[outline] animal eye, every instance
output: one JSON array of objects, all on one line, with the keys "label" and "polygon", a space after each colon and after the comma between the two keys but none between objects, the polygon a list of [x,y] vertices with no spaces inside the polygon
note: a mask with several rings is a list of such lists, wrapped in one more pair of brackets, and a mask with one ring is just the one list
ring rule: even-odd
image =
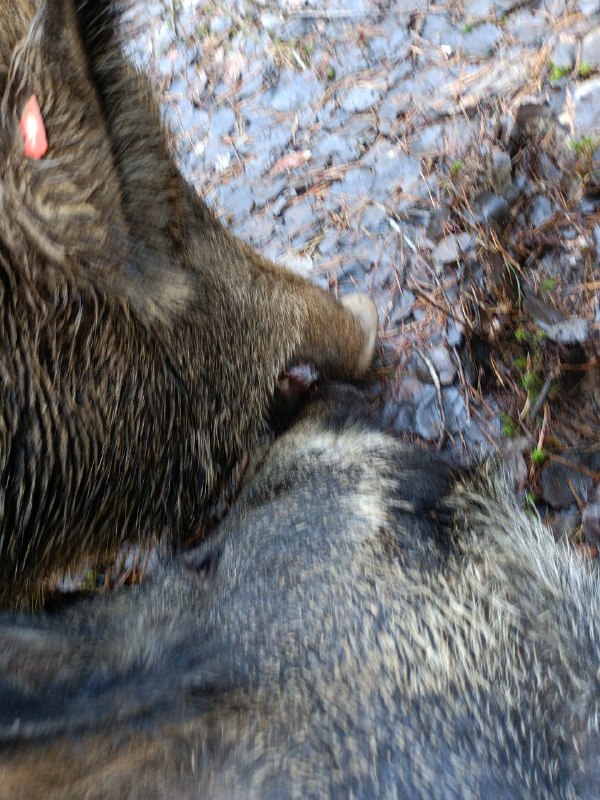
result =
[{"label": "animal eye", "polygon": [[193,573],[193,576],[203,582],[207,581],[213,578],[216,574],[222,554],[222,547],[215,547],[205,554],[198,560],[188,560],[186,564],[187,571]]}]

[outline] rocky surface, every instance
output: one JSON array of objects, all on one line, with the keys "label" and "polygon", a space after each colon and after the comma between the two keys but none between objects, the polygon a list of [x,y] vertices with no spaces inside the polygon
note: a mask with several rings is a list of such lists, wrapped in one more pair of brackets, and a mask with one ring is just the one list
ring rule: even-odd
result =
[{"label": "rocky surface", "polygon": [[369,291],[380,311],[380,347],[371,392],[384,403],[386,419],[401,435],[421,438],[462,458],[499,449],[510,450],[525,502],[540,501],[560,536],[588,530],[591,543],[597,545],[600,420],[595,402],[597,380],[596,346],[600,315],[600,0],[473,0],[450,2],[359,0],[210,0],[153,0],[136,13],[130,52],[152,72],[186,175],[236,233],[268,257],[285,263],[334,292]]}]

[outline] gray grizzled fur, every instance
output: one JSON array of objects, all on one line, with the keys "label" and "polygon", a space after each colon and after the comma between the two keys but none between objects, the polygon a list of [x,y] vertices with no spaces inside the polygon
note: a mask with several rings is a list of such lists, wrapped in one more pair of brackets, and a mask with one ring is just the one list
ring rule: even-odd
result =
[{"label": "gray grizzled fur", "polygon": [[540,521],[519,511],[503,477],[488,465],[462,475],[435,454],[403,445],[370,422],[349,390],[332,387],[313,400],[299,421],[272,446],[244,487],[231,514],[207,543],[167,566],[151,584],[113,596],[80,601],[36,617],[0,616],[0,800],[69,800],[119,798],[146,800],[271,800],[329,798],[438,800],[597,798],[600,776],[600,588],[597,572],[555,543]]},{"label": "gray grizzled fur", "polygon": [[[42,601],[43,579],[54,567],[66,568],[83,555],[102,556],[127,537],[139,538],[168,531],[172,537],[189,537],[237,460],[259,433],[278,377],[290,360],[313,360],[325,376],[349,379],[361,376],[369,366],[375,344],[377,313],[369,299],[356,295],[340,303],[305,280],[266,261],[225,230],[184,180],[169,152],[159,113],[146,80],[127,63],[118,44],[120,5],[102,0],[0,0],[0,604],[34,605]],[[26,158],[19,121],[30,95],[38,98],[50,148],[41,159]]]}]

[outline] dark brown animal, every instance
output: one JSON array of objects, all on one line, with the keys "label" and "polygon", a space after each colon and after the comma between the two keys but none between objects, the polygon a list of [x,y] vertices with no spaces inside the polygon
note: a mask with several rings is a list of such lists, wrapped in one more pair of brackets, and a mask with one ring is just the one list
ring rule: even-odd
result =
[{"label": "dark brown animal", "polygon": [[503,477],[487,465],[463,476],[434,453],[406,447],[371,422],[349,390],[333,387],[315,397],[296,426],[274,443],[212,540],[171,564],[145,586],[34,617],[0,617],[0,800],[272,800],[328,798],[439,800],[569,800],[598,797],[600,741],[600,583],[598,573],[555,542],[538,520],[519,511]]},{"label": "dark brown animal", "polygon": [[[265,260],[227,232],[185,182],[174,164],[147,80],[135,72],[121,54],[118,39],[119,4],[96,0],[45,0],[33,20],[31,3],[0,0],[0,55],[2,59],[0,121],[0,603],[39,604],[44,576],[55,567],[67,567],[82,554],[103,555],[126,537],[146,537],[158,531],[186,537],[197,525],[203,509],[218,493],[233,464],[261,430],[278,375],[293,360],[314,361],[325,377],[358,378],[367,370],[374,350],[377,320],[375,308],[365,297],[349,297],[341,304],[315,286]],[[36,99],[48,149],[41,157],[27,157],[29,131],[25,108],[32,96]]]},{"label": "dark brown animal", "polygon": [[35,12],[35,3],[31,0],[14,0],[10,2],[4,0],[0,4],[0,91],[4,85],[8,72],[8,67],[15,45],[25,34],[28,29]]}]

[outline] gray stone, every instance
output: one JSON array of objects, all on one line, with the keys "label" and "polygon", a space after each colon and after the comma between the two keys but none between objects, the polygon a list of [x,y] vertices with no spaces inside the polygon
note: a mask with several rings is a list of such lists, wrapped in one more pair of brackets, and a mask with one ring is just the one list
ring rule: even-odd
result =
[{"label": "gray stone", "polygon": [[409,84],[415,104],[418,106],[419,96],[426,97],[433,93],[438,94],[441,86],[446,85],[452,76],[451,70],[449,66],[444,67],[433,64],[415,72],[413,80]]},{"label": "gray stone", "polygon": [[284,19],[278,30],[278,35],[282,41],[287,42],[294,40],[301,40],[310,33],[312,22],[310,19],[305,19],[301,17],[293,17],[291,18]]},{"label": "gray stone", "polygon": [[456,321],[453,317],[449,317],[447,322],[446,335],[448,345],[452,347],[459,347],[462,345],[464,334],[464,324]]},{"label": "gray stone", "polygon": [[327,123],[326,128],[330,130],[337,128],[336,133],[340,136],[352,142],[354,146],[361,148],[369,147],[375,138],[375,133],[371,114],[356,114],[348,117],[337,127],[337,121],[334,119]]},{"label": "gray stone", "polygon": [[319,251],[322,257],[326,257],[331,256],[339,251],[339,237],[338,232],[334,229],[330,228],[325,232],[324,236],[319,243]]},{"label": "gray stone", "polygon": [[222,138],[229,135],[234,131],[236,124],[236,118],[235,113],[230,106],[222,106],[213,114],[210,120],[210,135],[216,138]]},{"label": "gray stone", "polygon": [[335,70],[336,78],[339,79],[345,76],[349,76],[354,75],[368,68],[369,65],[360,47],[353,42],[343,43],[341,38],[339,44],[336,48],[336,57],[332,62],[332,66]]},{"label": "gray stone", "polygon": [[426,385],[422,387],[420,400],[417,405],[414,418],[414,430],[420,437],[426,440],[432,440],[436,439],[440,436],[442,424],[438,402],[437,391],[433,385]]},{"label": "gray stone", "polygon": [[470,426],[463,396],[459,390],[455,387],[450,386],[443,389],[442,393],[444,408],[446,419],[446,426],[449,432],[453,434],[463,431],[469,430]]},{"label": "gray stone", "polygon": [[245,219],[241,225],[236,225],[234,229],[236,234],[244,240],[251,243],[261,251],[271,240],[275,232],[275,224],[270,215],[262,214],[253,214]]},{"label": "gray stone", "polygon": [[[424,439],[429,440],[437,439],[442,431],[442,420],[440,412],[437,391],[434,386],[423,386],[422,398],[417,407],[415,415],[415,432]],[[444,409],[446,428],[450,434],[465,430],[468,424],[468,418],[462,395],[455,387],[449,387],[442,390],[442,400]]]},{"label": "gray stone", "polygon": [[460,47],[462,54],[469,57],[483,57],[489,55],[495,48],[502,36],[501,29],[491,23],[487,22],[474,28],[469,32],[464,34]]},{"label": "gray stone", "polygon": [[429,0],[397,0],[392,7],[396,15],[408,17],[407,22],[408,23],[410,16],[417,12],[423,12],[428,10],[430,6]]},{"label": "gray stone", "polygon": [[407,290],[402,290],[397,296],[391,313],[389,319],[391,326],[397,326],[409,317],[412,311],[416,299],[414,294]]},{"label": "gray stone", "polygon": [[245,163],[245,171],[248,178],[252,180],[262,176],[270,169],[291,141],[292,132],[289,125],[281,124],[276,124],[272,113],[263,108],[257,109],[251,105],[244,107],[244,125],[255,144],[253,152],[254,158]]},{"label": "gray stone", "polygon": [[391,404],[389,415],[393,420],[393,428],[396,432],[405,433],[414,433],[416,426],[416,409],[414,404],[402,402],[399,409],[397,403]]},{"label": "gray stone", "polygon": [[381,89],[366,85],[351,88],[347,95],[342,101],[341,106],[344,111],[351,113],[358,113],[366,111],[372,108],[380,99],[382,95]]},{"label": "gray stone", "polygon": [[412,94],[404,89],[400,90],[396,89],[389,93],[380,104],[378,109],[379,129],[382,134],[389,136],[399,131],[405,123],[398,118],[409,110],[412,100]]},{"label": "gray stone", "polygon": [[521,46],[530,47],[536,47],[542,45],[547,38],[548,22],[546,17],[538,12],[523,8],[510,16],[505,26],[505,30],[519,42]]},{"label": "gray stone", "polygon": [[232,21],[230,17],[224,14],[219,14],[210,17],[210,28],[212,34],[219,35],[225,35],[231,29]]},{"label": "gray stone", "polygon": [[562,32],[558,37],[552,49],[550,60],[553,64],[562,69],[573,69],[577,55],[577,41],[574,37]]},{"label": "gray stone", "polygon": [[357,141],[324,130],[311,145],[313,161],[329,165],[334,163],[343,164],[357,159],[359,154],[359,146]]},{"label": "gray stone", "polygon": [[271,216],[278,221],[284,209],[288,204],[290,199],[288,191],[284,191],[270,204],[269,208],[269,212]]},{"label": "gray stone", "polygon": [[338,281],[340,285],[355,286],[359,282],[364,280],[365,274],[365,263],[358,257],[356,253],[352,252],[349,256],[343,263],[338,275]]},{"label": "gray stone", "polygon": [[161,54],[167,53],[174,43],[174,32],[166,19],[159,23],[153,37],[153,46],[156,53]]},{"label": "gray stone", "polygon": [[304,198],[285,209],[283,219],[288,236],[292,239],[300,233],[308,230],[314,228],[317,221],[314,209],[310,200]]},{"label": "gray stone", "polygon": [[235,152],[232,146],[210,136],[206,142],[204,152],[204,160],[205,168],[209,171],[215,170],[218,172],[222,172],[230,166],[235,156]]},{"label": "gray stone", "polygon": [[378,181],[388,182],[397,180],[401,175],[403,170],[402,165],[408,160],[415,161],[404,154],[396,143],[392,144],[385,140],[380,140],[362,157],[361,162],[364,166],[374,169]]},{"label": "gray stone", "polygon": [[565,12],[567,8],[567,4],[568,0],[543,0],[543,6],[551,19],[556,19],[562,16]]},{"label": "gray stone", "polygon": [[442,239],[436,246],[432,252],[431,256],[435,263],[440,266],[458,261],[463,253],[469,249],[473,244],[472,237],[467,233],[463,233],[456,235],[452,234]]},{"label": "gray stone", "polygon": [[386,160],[382,159],[376,162],[374,166],[375,174],[375,186],[372,194],[373,198],[385,203],[389,202],[392,195],[401,193],[404,201],[399,203],[400,208],[403,204],[410,204],[413,198],[420,197],[424,189],[420,163],[419,159],[399,153],[395,158]]},{"label": "gray stone", "polygon": [[[596,28],[585,36],[581,44],[581,63],[591,66],[593,68],[600,68],[600,28]],[[600,11],[600,3],[598,3],[599,9]]]},{"label": "gray stone", "polygon": [[557,512],[549,519],[548,523],[553,534],[555,541],[562,541],[567,540],[575,531],[581,523],[581,514],[575,504],[568,508]]},{"label": "gray stone", "polygon": [[253,189],[254,201],[257,208],[262,208],[266,205],[274,201],[284,190],[288,182],[288,178],[283,175],[279,175],[267,180],[255,181],[253,185]]},{"label": "gray stone", "polygon": [[600,0],[578,0],[579,10],[582,14],[590,16],[600,13]]},{"label": "gray stone", "polygon": [[233,221],[236,221],[248,215],[254,203],[252,191],[246,182],[244,177],[239,177],[231,180],[230,182],[218,185],[214,190],[207,195],[207,200],[214,205],[220,217]]},{"label": "gray stone", "polygon": [[411,155],[416,156],[430,155],[431,156],[443,153],[446,147],[446,143],[444,138],[445,124],[435,124],[426,127],[417,134],[409,139],[409,146]]},{"label": "gray stone", "polygon": [[[457,370],[446,347],[441,345],[430,349],[426,355],[433,366],[436,372],[441,385],[446,386],[451,385],[454,381]],[[419,358],[417,369],[418,376],[423,383],[431,383],[433,380],[428,366]]]},{"label": "gray stone", "polygon": [[390,53],[394,53],[396,58],[406,58],[410,51],[411,41],[411,36],[407,26],[399,26],[395,20],[383,36],[368,37],[367,44],[372,59],[389,59]]},{"label": "gray stone", "polygon": [[590,321],[580,318],[571,318],[551,325],[547,325],[538,319],[538,324],[541,329],[545,331],[546,335],[550,340],[558,343],[567,344],[585,343],[589,338],[591,330],[591,325]]},{"label": "gray stone", "polygon": [[511,183],[512,177],[512,165],[510,155],[505,151],[498,147],[492,147],[492,168],[491,173],[492,187],[494,192],[499,195],[503,195],[508,189]]},{"label": "gray stone", "polygon": [[[600,130],[600,115],[597,111],[600,107],[600,76],[577,84],[572,94],[572,98],[575,122],[576,136],[580,138],[584,136],[595,136]],[[565,107],[564,114],[560,116],[560,121],[568,123],[571,116],[569,107]]]},{"label": "gray stone", "polygon": [[264,66],[255,60],[243,74],[238,94],[239,100],[244,100],[258,93],[263,88],[264,74]]},{"label": "gray stone", "polygon": [[554,508],[566,508],[571,506],[575,499],[568,483],[570,481],[579,496],[586,502],[593,483],[591,477],[551,459],[541,472],[540,483],[543,500]]},{"label": "gray stone", "polygon": [[389,229],[386,212],[381,206],[369,205],[362,214],[360,222],[361,227],[365,230],[372,233],[382,233]]},{"label": "gray stone", "polygon": [[474,199],[471,205],[472,217],[474,222],[484,226],[493,225],[500,229],[504,228],[508,223],[510,219],[510,212],[507,200],[503,197],[490,192],[484,192]]},{"label": "gray stone", "polygon": [[554,184],[558,184],[562,177],[562,174],[560,169],[555,163],[547,154],[543,152],[539,154],[538,165],[541,177],[551,185]]},{"label": "gray stone", "polygon": [[524,173],[517,173],[512,183],[508,187],[504,193],[504,198],[510,206],[515,205],[518,200],[529,190],[530,186],[528,178]]},{"label": "gray stone", "polygon": [[320,101],[323,91],[321,84],[313,74],[307,73],[298,73],[290,70],[282,71],[277,89],[271,98],[271,105],[278,112],[296,111],[306,105],[315,105]]},{"label": "gray stone", "polygon": [[553,215],[553,207],[551,201],[544,195],[538,195],[532,204],[529,214],[531,224],[535,227],[538,227],[548,220]]},{"label": "gray stone", "polygon": [[600,261],[600,224],[596,224],[593,229],[593,233],[595,245],[596,253],[596,262],[599,263]]},{"label": "gray stone", "polygon": [[275,262],[280,262],[284,257],[284,247],[279,237],[274,237],[267,247],[263,249],[262,254],[265,258]]},{"label": "gray stone", "polygon": [[464,13],[467,18],[484,18],[492,16],[495,10],[495,5],[494,0],[469,0],[464,7]]},{"label": "gray stone", "polygon": [[364,198],[368,198],[374,183],[374,178],[373,174],[370,170],[362,168],[354,168],[345,173],[344,177],[337,187],[337,192],[343,195],[352,203]]},{"label": "gray stone", "polygon": [[273,13],[267,12],[263,12],[260,18],[262,27],[268,31],[273,31],[280,27],[282,23],[282,18],[278,15]]},{"label": "gray stone", "polygon": [[426,233],[428,240],[436,243],[444,236],[446,229],[446,225],[450,222],[452,215],[451,211],[447,205],[443,205],[434,209],[431,213],[427,224]]},{"label": "gray stone", "polygon": [[461,31],[454,26],[448,16],[444,14],[436,14],[430,12],[427,16],[421,32],[421,37],[425,40],[438,47],[445,46],[455,49],[461,40]]}]

